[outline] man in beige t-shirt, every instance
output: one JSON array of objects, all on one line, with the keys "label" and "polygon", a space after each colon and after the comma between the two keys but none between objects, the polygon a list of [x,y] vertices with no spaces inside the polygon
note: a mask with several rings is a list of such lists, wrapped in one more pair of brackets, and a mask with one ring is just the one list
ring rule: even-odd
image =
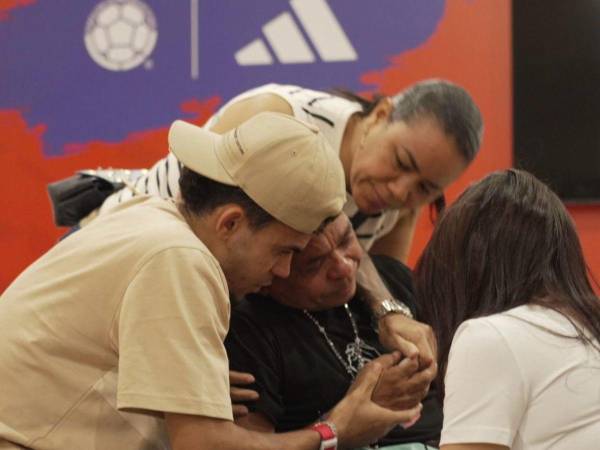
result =
[{"label": "man in beige t-shirt", "polygon": [[170,148],[184,166],[180,181],[181,199],[175,202],[141,196],[130,200],[55,246],[21,274],[1,296],[0,311],[0,449],[25,447],[37,449],[233,449],[309,449],[332,448],[336,425],[340,443],[352,447],[369,442],[395,424],[410,419],[417,410],[394,412],[378,407],[369,400],[383,365],[395,363],[398,357],[388,357],[366,371],[346,398],[331,413],[328,423],[303,431],[280,435],[268,435],[244,430],[233,424],[229,394],[228,365],[223,343],[229,320],[229,295],[240,296],[270,284],[274,276],[287,277],[292,254],[306,246],[312,232],[340,212],[345,199],[344,175],[338,159],[317,130],[289,116],[267,113],[258,115],[223,136],[182,122],[174,122],[169,134]]}]

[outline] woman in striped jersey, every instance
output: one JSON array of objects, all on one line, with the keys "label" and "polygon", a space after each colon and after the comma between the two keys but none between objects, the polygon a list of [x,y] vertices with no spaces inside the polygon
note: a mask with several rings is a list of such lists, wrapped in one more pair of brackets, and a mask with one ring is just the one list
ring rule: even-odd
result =
[{"label": "woman in striped jersey", "polygon": [[[407,258],[418,213],[422,207],[443,198],[443,190],[464,171],[479,149],[483,127],[480,112],[468,93],[461,87],[444,80],[427,80],[415,84],[393,97],[376,96],[372,102],[347,92],[327,93],[290,85],[269,84],[242,93],[225,104],[205,125],[219,134],[234,128],[257,113],[270,111],[288,114],[317,126],[340,157],[345,173],[348,196],[344,211],[348,216],[363,248],[371,254],[384,254],[404,262]],[[420,370],[426,370],[436,361],[435,338],[430,327],[413,319],[402,299],[394,299],[384,284],[367,254],[361,261],[357,279],[365,291],[370,292],[371,308],[377,320],[380,341],[387,348],[400,350],[404,356],[418,357]],[[166,198],[177,196],[180,164],[172,153],[154,164],[150,170],[127,187],[107,198],[100,209],[99,214],[136,195],[151,194]],[[233,378],[233,384],[243,384],[250,381],[243,377]],[[236,403],[245,399],[232,391],[232,397]]]},{"label": "woman in striped jersey", "polygon": [[[319,127],[339,155],[345,170],[348,198],[344,211],[350,217],[362,247],[372,253],[386,254],[402,261],[407,259],[417,217],[421,207],[443,198],[443,190],[464,171],[479,149],[483,127],[480,112],[468,93],[460,87],[444,80],[428,80],[414,84],[394,97],[376,96],[372,102],[345,91],[334,94],[288,85],[269,84],[242,93],[227,103],[204,125],[219,133],[228,131],[259,112],[272,111],[289,114]],[[100,209],[100,213],[137,194],[151,194],[174,198],[178,192],[179,162],[170,154],[158,162],[134,183],[109,197]]]}]

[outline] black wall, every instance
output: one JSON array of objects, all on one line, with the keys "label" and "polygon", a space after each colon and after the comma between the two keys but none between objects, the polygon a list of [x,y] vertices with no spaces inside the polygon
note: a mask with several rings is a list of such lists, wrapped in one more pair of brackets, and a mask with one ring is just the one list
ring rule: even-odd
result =
[{"label": "black wall", "polygon": [[571,202],[600,202],[600,0],[513,0],[513,9],[514,154],[515,166],[528,170],[549,184],[565,200]]}]

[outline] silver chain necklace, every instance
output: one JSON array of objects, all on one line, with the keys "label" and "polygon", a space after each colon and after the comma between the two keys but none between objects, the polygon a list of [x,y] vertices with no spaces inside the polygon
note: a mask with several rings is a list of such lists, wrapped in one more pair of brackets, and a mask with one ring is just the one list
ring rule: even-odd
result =
[{"label": "silver chain necklace", "polygon": [[314,324],[322,335],[339,362],[340,362],[352,379],[354,379],[359,370],[369,361],[374,357],[379,356],[379,352],[373,347],[367,344],[359,337],[356,323],[347,303],[344,307],[351,323],[354,335],[354,341],[348,344],[345,350],[346,359],[343,358],[328,335],[324,327],[317,321],[315,317],[306,310],[302,311]]}]

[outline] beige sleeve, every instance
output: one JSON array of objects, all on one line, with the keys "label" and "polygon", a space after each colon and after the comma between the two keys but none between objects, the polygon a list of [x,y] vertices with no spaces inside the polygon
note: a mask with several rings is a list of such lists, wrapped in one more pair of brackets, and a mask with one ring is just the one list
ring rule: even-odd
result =
[{"label": "beige sleeve", "polygon": [[170,248],[155,255],[145,263],[130,284],[124,296],[118,319],[117,343],[119,355],[117,404],[119,409],[131,408],[205,416],[232,420],[232,416],[228,377],[228,361],[223,342],[228,329],[230,306],[224,280],[213,258],[196,248]]}]

